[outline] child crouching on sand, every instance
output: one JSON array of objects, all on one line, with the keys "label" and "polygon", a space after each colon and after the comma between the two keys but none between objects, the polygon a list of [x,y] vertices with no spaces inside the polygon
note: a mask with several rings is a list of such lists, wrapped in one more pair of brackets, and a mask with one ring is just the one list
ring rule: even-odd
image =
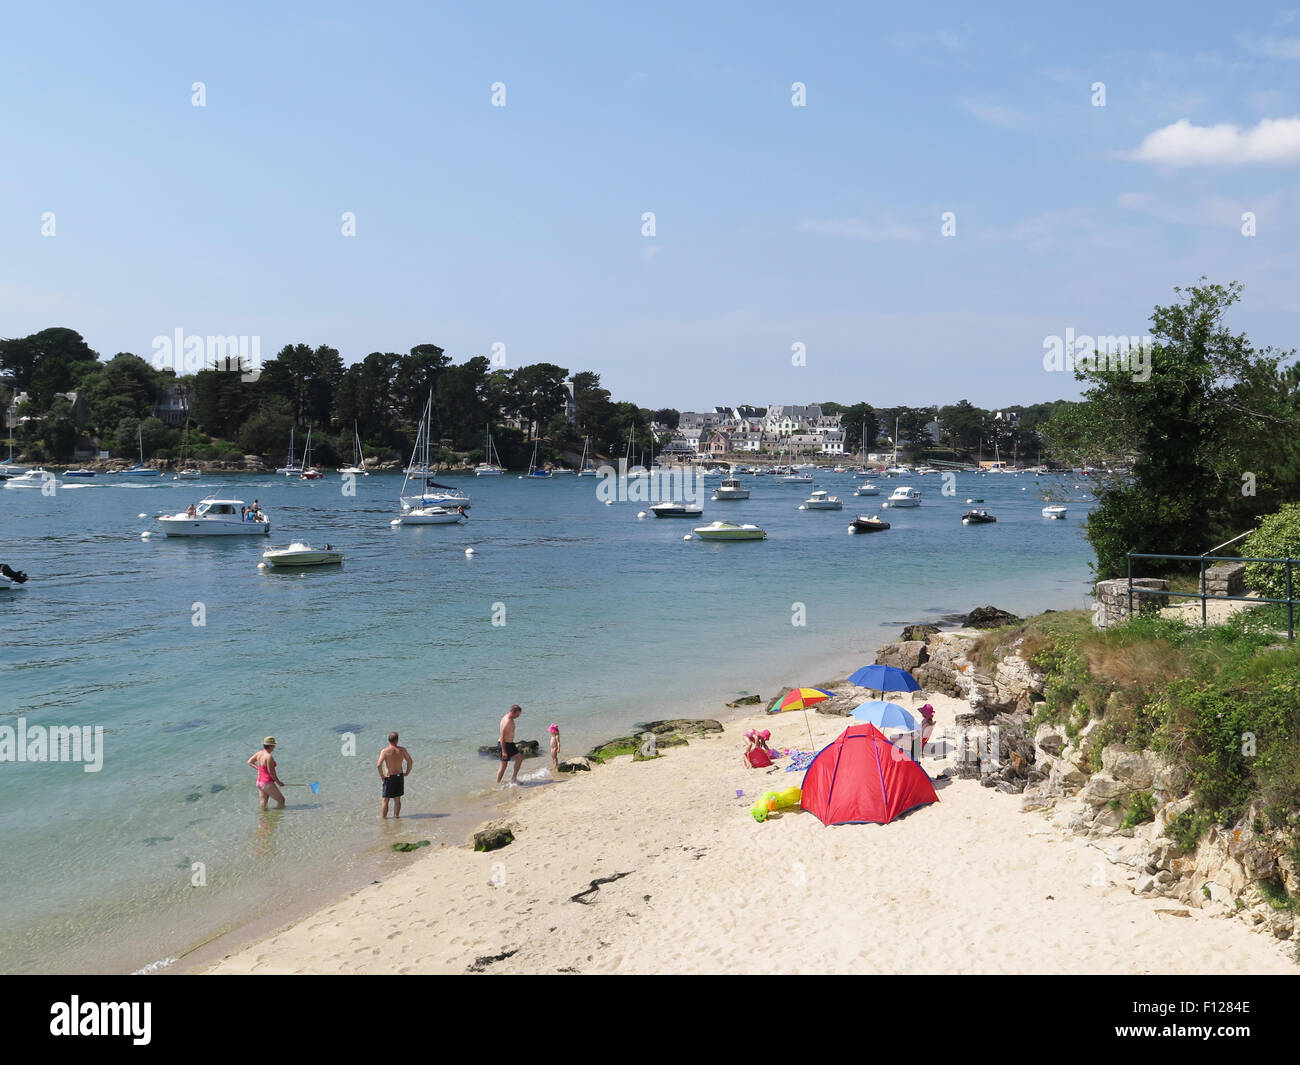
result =
[{"label": "child crouching on sand", "polygon": [[747,742],[743,758],[744,765],[750,768],[766,768],[773,765],[770,752],[766,745],[766,739],[755,730],[750,729],[745,734]]}]

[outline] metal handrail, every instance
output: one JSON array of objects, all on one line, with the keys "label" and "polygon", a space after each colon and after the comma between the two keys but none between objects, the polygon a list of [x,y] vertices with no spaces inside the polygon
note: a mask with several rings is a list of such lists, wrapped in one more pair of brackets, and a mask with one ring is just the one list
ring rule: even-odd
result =
[{"label": "metal handrail", "polygon": [[[1207,625],[1207,601],[1213,600],[1287,605],[1288,640],[1295,640],[1295,609],[1300,602],[1295,596],[1292,566],[1300,560],[1290,557],[1280,559],[1206,555],[1192,556],[1129,552],[1126,554],[1127,564],[1128,615],[1133,616],[1133,583],[1132,560],[1137,558],[1200,562],[1199,593],[1176,592],[1165,589],[1141,589],[1143,595],[1169,597],[1178,596],[1202,600],[1202,627]],[[1206,562],[1223,562],[1226,558],[1233,562],[1269,563],[1286,565],[1286,599],[1246,596],[1210,595],[1206,593]]]}]

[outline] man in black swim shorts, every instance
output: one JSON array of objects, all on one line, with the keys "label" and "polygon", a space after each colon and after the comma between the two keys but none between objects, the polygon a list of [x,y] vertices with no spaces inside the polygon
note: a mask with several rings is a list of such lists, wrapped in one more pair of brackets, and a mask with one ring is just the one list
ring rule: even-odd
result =
[{"label": "man in black swim shorts", "polygon": [[381,818],[387,818],[390,800],[394,802],[394,817],[400,817],[401,807],[401,800],[404,794],[404,780],[413,767],[413,759],[405,748],[397,745],[399,737],[398,732],[391,732],[388,737],[388,745],[380,752],[377,767],[382,783]]},{"label": "man in black swim shorts", "polygon": [[518,773],[523,757],[515,742],[515,722],[522,712],[521,708],[516,703],[501,719],[499,728],[500,766],[496,780],[500,784],[508,764],[513,759],[514,763],[511,784],[517,784]]}]

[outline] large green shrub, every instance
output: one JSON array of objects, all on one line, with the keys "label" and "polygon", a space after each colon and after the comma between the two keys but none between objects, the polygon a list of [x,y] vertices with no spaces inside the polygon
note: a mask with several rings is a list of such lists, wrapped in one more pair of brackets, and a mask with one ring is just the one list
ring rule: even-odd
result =
[{"label": "large green shrub", "polygon": [[[1292,594],[1294,598],[1300,590],[1300,503],[1285,504],[1275,513],[1265,518],[1258,529],[1245,539],[1242,552],[1246,557],[1264,558],[1293,558],[1299,560],[1292,567]],[[1249,588],[1268,598],[1285,598],[1287,591],[1286,566],[1267,563],[1246,563],[1246,582]]]}]

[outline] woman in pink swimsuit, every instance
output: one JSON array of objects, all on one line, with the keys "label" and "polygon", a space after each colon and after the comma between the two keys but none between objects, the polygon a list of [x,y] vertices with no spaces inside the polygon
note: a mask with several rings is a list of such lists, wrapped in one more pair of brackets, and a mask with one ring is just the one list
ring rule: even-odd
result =
[{"label": "woman in pink swimsuit", "polygon": [[275,800],[280,808],[285,807],[285,800],[277,785],[283,786],[283,782],[279,780],[273,755],[276,742],[272,735],[264,738],[262,750],[257,752],[246,763],[257,769],[257,786],[259,793],[259,804],[261,809],[268,809],[268,799]]}]

